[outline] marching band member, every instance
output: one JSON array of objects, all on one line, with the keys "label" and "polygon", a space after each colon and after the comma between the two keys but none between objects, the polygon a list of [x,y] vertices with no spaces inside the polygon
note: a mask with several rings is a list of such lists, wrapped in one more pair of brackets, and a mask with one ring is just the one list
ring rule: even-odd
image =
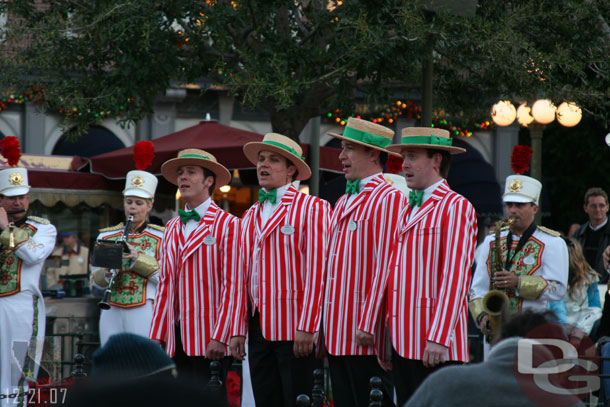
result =
[{"label": "marching band member", "polygon": [[228,170],[216,161],[212,154],[198,149],[187,149],[179,152],[178,157],[165,162],[161,169],[164,178],[178,187],[182,197],[186,202],[185,210],[179,210],[180,216],[172,219],[166,225],[161,251],[161,261],[160,282],[156,297],[153,320],[150,331],[150,338],[165,346],[167,354],[175,360],[179,376],[195,376],[207,383],[210,378],[209,364],[211,360],[220,360],[223,368],[221,379],[224,387],[226,374],[231,362],[227,355],[232,320],[235,316],[230,303],[233,294],[229,291],[235,278],[238,252],[236,244],[239,237],[239,219],[220,209],[211,199],[215,185],[222,186],[230,182],[231,176]]},{"label": "marching band member", "polygon": [[473,206],[463,197],[450,189],[445,179],[449,170],[450,154],[462,153],[464,149],[454,147],[448,131],[439,128],[403,128],[401,143],[388,146],[388,150],[401,153],[403,160],[402,168],[409,188],[409,205],[401,211],[397,232],[392,236],[397,243],[393,252],[387,290],[388,296],[387,302],[392,349],[392,370],[398,403],[402,406],[429,373],[446,361],[468,361],[467,316],[467,293],[476,242],[477,220]]},{"label": "marching band member", "polygon": [[292,183],[293,180],[307,180],[312,172],[301,156],[302,150],[298,143],[280,134],[268,133],[261,142],[251,142],[244,146],[244,154],[256,167],[260,187],[259,200],[243,215],[240,243],[240,265],[241,293],[237,300],[236,335],[231,340],[231,353],[241,360],[245,357],[244,346],[246,331],[248,335],[248,358],[256,406],[293,406],[298,395],[310,392],[313,384],[313,371],[317,364],[313,351],[313,337],[319,326],[330,212],[330,204],[324,200],[299,192]]},{"label": "marching band member", "polygon": [[[124,212],[127,219],[131,214],[133,218],[127,237],[127,243],[131,252],[123,258],[123,266],[115,280],[109,303],[110,308],[101,311],[99,327],[101,346],[105,344],[111,335],[124,332],[136,334],[147,337],[150,329],[158,278],[160,246],[164,228],[148,222],[148,216],[153,207],[153,202],[158,180],[154,175],[143,170],[151,163],[153,156],[151,141],[142,141],[137,143],[134,149],[134,157],[137,169],[127,173],[124,194]],[[104,241],[119,241],[123,239],[125,225],[121,223],[115,226],[101,229],[97,239]],[[107,268],[92,267],[92,284],[100,288],[107,288],[110,275]],[[144,152],[148,151],[148,157]]]},{"label": "marching band member", "polygon": [[[548,301],[561,301],[566,293],[569,270],[569,257],[567,245],[558,232],[536,225],[534,218],[539,209],[538,203],[542,185],[538,180],[524,175],[512,175],[507,177],[503,198],[506,208],[507,217],[513,220],[510,226],[501,231],[502,270],[494,273],[494,281],[496,288],[505,291],[509,301],[509,312],[514,314],[524,309],[544,310]],[[490,289],[492,282],[490,278],[494,252],[491,248],[495,238],[493,234],[485,238],[479,255],[470,293],[470,310],[474,320],[478,323],[483,334],[489,334],[488,323],[489,317],[483,310],[483,299]]]},{"label": "marching band member", "polygon": [[384,359],[386,320],[385,316],[384,295],[389,269],[389,259],[399,212],[406,203],[406,196],[384,180],[382,172],[388,152],[385,147],[391,143],[394,132],[386,127],[355,118],[349,118],[343,135],[329,134],[342,140],[342,150],[339,158],[343,164],[347,185],[346,194],[341,197],[335,206],[331,220],[328,262],[323,309],[323,337],[327,352],[335,405],[339,407],[368,406],[370,376],[382,377],[384,400],[384,406],[393,405],[392,398],[393,393],[390,375],[380,367],[377,355]]},{"label": "marching band member", "polygon": [[[23,406],[27,404],[26,394],[29,387],[29,382],[35,382],[42,355],[45,332],[45,308],[42,294],[39,288],[39,282],[45,259],[49,256],[54,248],[57,230],[48,220],[28,215],[29,203],[28,171],[24,168],[14,167],[0,171],[0,363],[0,394],[5,395],[0,400],[1,406]],[[14,137],[6,137],[0,143],[2,155],[8,159],[9,165],[14,166],[19,162],[20,153],[18,140]]]}]

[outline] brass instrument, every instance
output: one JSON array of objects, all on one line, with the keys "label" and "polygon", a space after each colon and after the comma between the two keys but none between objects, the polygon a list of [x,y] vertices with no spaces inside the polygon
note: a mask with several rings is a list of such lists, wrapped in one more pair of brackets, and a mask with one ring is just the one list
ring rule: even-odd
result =
[{"label": "brass instrument", "polygon": [[496,223],[494,230],[494,240],[492,248],[494,257],[491,270],[490,281],[492,282],[491,289],[483,298],[482,303],[483,310],[489,317],[488,327],[491,332],[487,337],[488,341],[492,343],[498,339],[502,322],[508,315],[509,303],[509,299],[504,290],[497,287],[494,280],[495,273],[503,270],[504,266],[501,245],[500,233],[503,227],[512,224],[513,219],[509,217],[508,221],[500,221]]},{"label": "brass instrument", "polygon": [[7,211],[7,216],[8,214],[10,222],[9,225],[9,235],[10,233],[9,242],[9,249],[11,249],[15,248],[14,228],[15,226],[13,220],[13,215],[20,213],[26,212],[26,210],[24,209],[18,209],[20,210]]},{"label": "brass instrument", "polygon": [[[110,309],[110,299],[115,281],[120,271],[117,267],[112,269],[110,269],[111,275],[109,283],[104,292],[102,300],[97,304],[101,309],[106,310]],[[127,220],[121,239],[121,243],[123,244],[123,252],[129,252],[129,249],[127,245],[127,239],[131,226],[134,216],[130,215]]]}]

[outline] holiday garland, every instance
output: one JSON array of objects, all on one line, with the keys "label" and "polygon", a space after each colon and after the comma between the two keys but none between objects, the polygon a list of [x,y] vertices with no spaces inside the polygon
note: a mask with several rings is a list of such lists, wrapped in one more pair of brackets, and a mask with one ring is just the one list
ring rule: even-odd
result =
[{"label": "holiday garland", "polygon": [[[404,101],[398,100],[392,104],[379,106],[374,112],[347,115],[338,108],[326,114],[325,121],[328,123],[335,123],[344,126],[349,117],[354,117],[371,121],[375,123],[384,124],[392,124],[399,118],[405,118],[408,120],[421,119],[421,108],[418,103],[411,101]],[[436,116],[433,118],[431,127],[435,127],[445,129],[451,132],[452,136],[471,137],[474,131],[486,130],[493,124],[489,121],[476,121],[468,120],[456,125],[451,121]]]}]

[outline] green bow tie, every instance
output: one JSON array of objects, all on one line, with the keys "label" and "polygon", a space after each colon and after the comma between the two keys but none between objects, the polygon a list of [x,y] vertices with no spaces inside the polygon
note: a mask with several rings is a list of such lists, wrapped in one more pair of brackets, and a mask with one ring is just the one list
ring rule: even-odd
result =
[{"label": "green bow tie", "polygon": [[420,206],[421,208],[423,201],[423,197],[424,191],[422,190],[420,191],[410,191],[409,193],[408,202],[409,206]]},{"label": "green bow tie", "polygon": [[260,189],[258,193],[259,197],[259,203],[263,204],[267,199],[271,204],[275,204],[277,200],[277,189],[274,189],[268,192],[267,192],[262,189]]},{"label": "green bow tie", "polygon": [[183,224],[185,224],[191,219],[197,222],[198,222],[202,219],[201,218],[197,211],[193,210],[189,211],[184,211],[186,210],[179,209],[179,215]]},{"label": "green bow tie", "polygon": [[359,193],[360,187],[360,179],[356,179],[352,181],[348,180],[346,186],[346,194],[350,195]]}]

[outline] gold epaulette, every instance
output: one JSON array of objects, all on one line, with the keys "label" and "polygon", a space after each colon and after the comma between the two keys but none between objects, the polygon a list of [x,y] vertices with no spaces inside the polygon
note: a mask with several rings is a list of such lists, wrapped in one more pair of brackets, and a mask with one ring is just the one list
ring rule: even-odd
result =
[{"label": "gold epaulette", "polygon": [[99,229],[100,234],[101,233],[105,232],[109,232],[118,230],[122,230],[124,228],[124,224],[122,222],[118,224],[117,225],[105,228]]},{"label": "gold epaulette", "polygon": [[165,227],[154,224],[149,223],[147,226],[151,227],[153,229],[163,232],[164,232]]},{"label": "gold epaulette", "polygon": [[50,224],[50,221],[47,219],[35,216],[28,216],[27,219],[33,221],[37,223],[46,225]]},{"label": "gold epaulette", "polygon": [[543,226],[539,226],[538,224],[537,228],[543,232],[544,232],[552,236],[557,237],[561,236],[561,232],[556,231],[545,227]]}]

